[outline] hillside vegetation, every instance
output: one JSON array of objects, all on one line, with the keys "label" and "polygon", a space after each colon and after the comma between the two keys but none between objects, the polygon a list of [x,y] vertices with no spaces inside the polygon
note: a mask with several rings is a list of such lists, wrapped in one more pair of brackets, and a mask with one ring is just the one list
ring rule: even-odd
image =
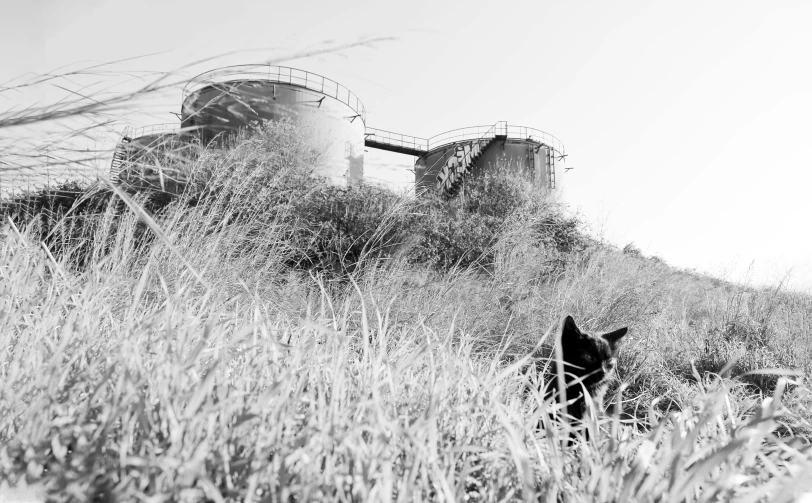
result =
[{"label": "hillside vegetation", "polygon": [[[812,298],[780,289],[748,288],[673,268],[630,247],[619,250],[590,239],[557,202],[502,170],[470,184],[458,199],[411,198],[372,186],[337,188],[314,176],[322,157],[291,123],[268,123],[223,149],[195,149],[181,156],[162,153],[152,165],[183,176],[171,192],[100,182],[90,187],[68,184],[5,198],[0,251],[0,477],[9,487],[27,484],[54,501],[753,501],[788,502],[812,496],[810,400]],[[568,312],[588,331],[630,326],[604,412],[594,412],[588,440],[580,433],[570,443],[570,425],[556,418],[560,405],[543,397],[535,368],[548,362],[555,323]]]}]

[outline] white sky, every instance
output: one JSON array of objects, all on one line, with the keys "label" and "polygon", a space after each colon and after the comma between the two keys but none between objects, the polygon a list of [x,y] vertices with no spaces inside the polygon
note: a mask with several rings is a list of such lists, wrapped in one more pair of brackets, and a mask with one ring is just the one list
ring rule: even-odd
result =
[{"label": "white sky", "polygon": [[[130,69],[170,70],[211,55],[248,50],[199,67],[198,72],[222,65],[258,62],[322,46],[324,42],[345,43],[372,37],[393,37],[370,46],[281,63],[327,76],[355,91],[368,110],[368,126],[424,137],[459,127],[505,121],[546,130],[565,142],[572,170],[559,178],[564,197],[606,239],[621,246],[632,241],[647,254],[656,254],[675,266],[696,268],[739,281],[773,283],[791,269],[793,286],[812,289],[812,245],[807,222],[812,213],[812,146],[812,4],[809,0],[757,2],[743,0],[667,1],[452,2],[448,1],[365,2],[355,1],[186,1],[0,0],[0,81],[30,72],[44,72],[75,62],[104,62],[164,52],[132,63]],[[411,157],[377,156],[391,167],[365,170],[371,177],[408,179]],[[180,108],[179,96],[153,122],[171,122]]]}]

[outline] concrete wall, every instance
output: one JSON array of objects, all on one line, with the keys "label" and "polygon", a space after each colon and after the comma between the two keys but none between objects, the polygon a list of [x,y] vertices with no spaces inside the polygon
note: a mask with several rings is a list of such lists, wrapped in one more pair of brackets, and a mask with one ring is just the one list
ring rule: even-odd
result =
[{"label": "concrete wall", "polygon": [[365,127],[362,120],[348,105],[318,92],[290,85],[263,81],[240,81],[206,87],[192,94],[184,101],[182,111],[182,127],[199,127],[204,144],[210,142],[221,136],[227,136],[248,125],[253,121],[276,120],[287,117],[307,128],[316,147],[324,150],[326,155],[320,174],[338,185],[360,181],[363,176],[363,149],[360,156],[353,155],[348,157],[347,145],[363,144]]},{"label": "concrete wall", "polygon": [[[500,167],[508,169],[544,187],[550,187],[550,170],[555,168],[549,165],[548,148],[532,141],[513,139],[502,140],[496,139],[485,149],[471,170],[470,176],[477,176]],[[455,156],[455,150],[454,145],[448,145],[434,150],[417,159],[415,166],[415,188],[418,193],[427,190],[436,190],[437,175],[449,158]]]}]

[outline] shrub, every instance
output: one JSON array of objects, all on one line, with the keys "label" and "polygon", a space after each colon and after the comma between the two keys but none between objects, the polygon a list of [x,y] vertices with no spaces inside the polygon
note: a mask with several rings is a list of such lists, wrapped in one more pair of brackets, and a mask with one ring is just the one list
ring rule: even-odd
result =
[{"label": "shrub", "polygon": [[640,258],[644,257],[641,251],[634,243],[629,243],[623,247],[622,251],[623,253],[634,257]]},{"label": "shrub", "polygon": [[112,193],[98,185],[89,186],[76,181],[66,181],[54,185],[12,195],[0,201],[0,215],[4,221],[11,221],[16,227],[30,229],[31,237],[44,244],[53,252],[57,259],[65,258],[76,266],[81,267],[86,263],[91,252],[93,244],[90,238],[97,230],[102,220],[102,216],[111,208],[114,212],[118,209],[112,199]]},{"label": "shrub", "polygon": [[422,216],[415,218],[413,234],[421,237],[413,248],[412,261],[418,263],[429,263],[440,270],[454,266],[466,268],[473,266],[492,269],[499,247],[499,242],[518,229],[522,231],[522,242],[540,250],[568,253],[584,249],[586,241],[580,230],[577,218],[565,217],[549,195],[535,188],[504,166],[476,178],[467,180],[462,194],[449,201],[436,197],[429,197],[420,202]]}]

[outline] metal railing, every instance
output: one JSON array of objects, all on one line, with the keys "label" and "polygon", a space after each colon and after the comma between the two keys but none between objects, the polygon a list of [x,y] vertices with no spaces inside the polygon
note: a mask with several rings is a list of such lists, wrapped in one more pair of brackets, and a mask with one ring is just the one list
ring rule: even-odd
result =
[{"label": "metal railing", "polygon": [[466,141],[477,140],[499,136],[504,136],[510,139],[528,140],[547,145],[559,155],[565,154],[565,149],[563,143],[553,135],[538,129],[522,126],[508,125],[506,121],[499,121],[493,125],[472,126],[460,128],[444,132],[426,139],[373,128],[366,128],[366,135],[370,140],[380,143],[427,152],[444,146]]},{"label": "metal railing", "polygon": [[294,85],[316,91],[331,97],[347,105],[359,115],[365,124],[366,118],[365,107],[354,93],[335,81],[314,73],[287,67],[265,64],[259,65],[240,65],[225,67],[203,73],[192,78],[183,89],[183,101],[185,102],[188,96],[201,89],[214,84],[245,80],[273,82]]},{"label": "metal railing", "polygon": [[563,143],[553,135],[537,129],[524,126],[509,125],[506,121],[500,121],[492,125],[472,126],[451,130],[428,138],[428,151],[449,144],[498,136],[505,136],[510,139],[529,140],[544,144],[550,147],[560,155],[565,153]]},{"label": "metal railing", "polygon": [[559,155],[566,155],[564,144],[559,139],[553,135],[538,129],[521,126],[507,125],[507,137],[510,138],[528,140],[545,144]]},{"label": "metal railing", "polygon": [[372,128],[366,128],[365,136],[368,140],[380,143],[413,150],[427,152],[429,143],[427,139],[410,136],[383,130]]},{"label": "metal railing", "polygon": [[447,131],[431,137],[428,140],[428,147],[430,151],[445,145],[471,140],[476,140],[492,138],[498,135],[505,135],[507,131],[507,126],[505,121],[500,121],[494,124],[479,126],[470,126]]},{"label": "metal railing", "polygon": [[125,126],[122,136],[131,139],[131,140],[147,136],[174,134],[179,134],[183,132],[191,130],[193,128],[181,128],[181,125],[177,123],[163,123],[136,128],[129,126]]}]

